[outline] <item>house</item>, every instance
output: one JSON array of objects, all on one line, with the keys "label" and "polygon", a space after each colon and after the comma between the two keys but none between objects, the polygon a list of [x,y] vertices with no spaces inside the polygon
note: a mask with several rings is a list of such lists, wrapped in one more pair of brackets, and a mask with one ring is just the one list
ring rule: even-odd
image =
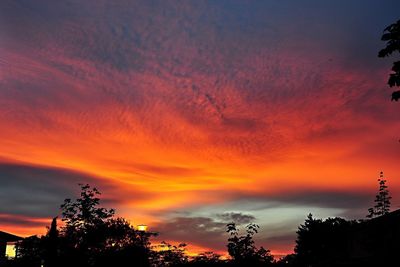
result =
[{"label": "house", "polygon": [[7,258],[13,258],[16,256],[15,243],[23,239],[23,238],[12,234],[1,231],[0,232],[0,263],[6,259]]}]

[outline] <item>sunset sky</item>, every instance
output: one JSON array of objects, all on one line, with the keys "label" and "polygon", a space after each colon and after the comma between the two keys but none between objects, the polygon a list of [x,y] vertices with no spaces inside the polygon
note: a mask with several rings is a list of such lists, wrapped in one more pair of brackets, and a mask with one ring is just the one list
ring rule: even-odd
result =
[{"label": "sunset sky", "polygon": [[386,83],[394,58],[380,59],[376,53],[386,45],[380,39],[384,28],[399,19],[400,1],[342,0],[189,1],[67,0],[0,0],[0,230],[22,235],[44,234],[51,218],[60,214],[59,206],[64,199],[76,196],[79,191],[78,183],[88,183],[101,191],[104,206],[116,208],[117,215],[129,219],[133,225],[148,224],[151,230],[160,232],[159,240],[190,243],[192,251],[214,250],[223,253],[226,249],[225,223],[234,221],[243,226],[250,221],[262,227],[256,241],[276,254],[292,252],[297,228],[310,212],[317,217],[341,216],[349,219],[364,218],[373,203],[380,171],[384,171],[392,197],[392,209],[400,208],[400,103],[390,101],[391,90]]}]

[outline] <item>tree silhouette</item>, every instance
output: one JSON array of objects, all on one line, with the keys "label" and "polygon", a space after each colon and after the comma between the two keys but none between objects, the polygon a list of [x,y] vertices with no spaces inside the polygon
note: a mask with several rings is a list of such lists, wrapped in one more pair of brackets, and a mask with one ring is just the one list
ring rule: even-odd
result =
[{"label": "tree silhouette", "polygon": [[213,252],[209,251],[209,252],[200,253],[199,255],[195,256],[192,260],[192,266],[217,266],[222,264],[221,259],[221,255],[219,255]]},{"label": "tree silhouette", "polygon": [[28,237],[17,243],[18,256],[17,261],[17,266],[21,266],[28,267],[33,266],[37,267],[43,264],[47,267],[51,267],[58,266],[57,260],[59,256],[60,244],[59,232],[57,228],[57,217],[52,219],[51,227],[49,227],[46,235],[41,237],[35,236]]},{"label": "tree silhouette", "polygon": [[80,183],[81,189],[80,197],[74,201],[70,199],[65,199],[64,204],[61,205],[62,214],[63,218],[62,219],[66,224],[66,228],[72,228],[76,230],[84,230],[94,225],[102,224],[108,219],[113,217],[115,212],[112,208],[108,210],[104,208],[98,207],[100,203],[100,199],[98,196],[102,194],[95,188],[91,188],[88,184],[84,185]]},{"label": "tree silhouette", "polygon": [[259,266],[257,265],[267,266],[273,263],[273,257],[270,253],[270,251],[265,249],[261,247],[257,249],[254,242],[253,237],[258,232],[259,226],[256,224],[251,223],[246,226],[246,234],[241,236],[239,234],[239,230],[236,226],[234,222],[227,224],[227,231],[230,235],[228,239],[228,252],[231,257],[236,265],[241,266]]},{"label": "tree silhouette", "polygon": [[131,266],[138,266],[142,267],[149,266],[150,243],[149,238],[153,233],[142,232],[134,229],[129,222],[122,218],[114,218],[115,210],[100,207],[100,199],[98,196],[102,194],[95,188],[92,188],[87,184],[81,185],[81,190],[80,197],[75,200],[66,199],[61,206],[63,219],[66,225],[61,228],[62,239],[60,243],[61,257],[65,266],[103,266],[118,265],[122,266],[129,262]]},{"label": "tree silhouette", "polygon": [[43,257],[47,267],[53,267],[57,266],[57,259],[59,255],[59,244],[60,240],[59,236],[59,232],[57,228],[57,217],[54,217],[52,221],[49,229],[46,236],[43,237],[44,254]]},{"label": "tree silhouette", "polygon": [[374,207],[368,209],[369,215],[368,213],[367,218],[372,218],[384,215],[390,212],[390,204],[391,206],[390,199],[392,198],[389,193],[388,187],[386,184],[387,180],[385,179],[384,178],[383,172],[380,172],[380,178],[378,179],[379,185],[379,189],[374,201],[376,203]]},{"label": "tree silhouette", "polygon": [[297,266],[296,263],[296,254],[289,254],[281,258],[276,262],[275,266],[278,267],[282,267]]},{"label": "tree silhouette", "polygon": [[188,263],[188,257],[186,254],[186,243],[181,243],[176,246],[162,240],[161,244],[156,247],[156,251],[153,251],[151,259],[151,266],[158,267],[163,267],[182,266]]},{"label": "tree silhouette", "polygon": [[59,230],[57,227],[57,217],[53,218],[52,222],[46,235],[40,237],[34,236],[26,238],[17,244],[18,248],[19,256],[16,260],[14,266],[25,267],[35,267],[42,266],[51,267],[55,266],[60,267],[74,266],[97,267],[122,266],[141,267],[150,267],[149,257],[151,253],[149,237],[157,234],[154,233],[136,230],[127,220],[118,217],[114,217],[114,210],[100,207],[100,193],[96,188],[92,188],[87,185],[81,185],[81,190],[80,197],[74,200],[66,199],[61,206],[62,214],[62,219],[65,223]]},{"label": "tree silhouette", "polygon": [[290,259],[292,264],[299,267],[308,266],[337,266],[333,264],[346,260],[348,257],[347,253],[346,240],[349,234],[357,223],[356,221],[348,221],[342,218],[337,217],[324,220],[313,218],[312,214],[309,214],[304,224],[300,225],[297,232],[298,236],[296,241],[295,254],[294,258]]},{"label": "tree silhouette", "polygon": [[95,188],[92,188],[88,185],[79,184],[81,187],[80,197],[75,200],[65,199],[63,204],[61,205],[62,219],[65,223],[65,225],[62,229],[63,237],[62,250],[66,260],[73,258],[77,264],[86,265],[94,265],[95,259],[106,247],[105,232],[106,234],[109,220],[114,216],[114,210],[108,210],[99,206],[101,193]]},{"label": "tree silhouette", "polygon": [[[390,25],[384,29],[384,33],[382,36],[381,40],[386,42],[386,47],[379,51],[378,56],[381,57],[386,57],[391,55],[395,52],[400,52],[400,19],[397,22]],[[394,61],[392,68],[393,73],[390,74],[388,81],[390,87],[396,86],[400,86],[400,61]],[[392,100],[398,101],[400,98],[400,90],[392,92]]]}]

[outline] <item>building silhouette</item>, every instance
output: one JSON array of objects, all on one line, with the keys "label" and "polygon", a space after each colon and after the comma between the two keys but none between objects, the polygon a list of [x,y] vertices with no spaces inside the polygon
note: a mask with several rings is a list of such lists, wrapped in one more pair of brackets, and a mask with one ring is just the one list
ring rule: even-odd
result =
[{"label": "building silhouette", "polygon": [[23,238],[6,232],[0,231],[0,264],[5,261],[8,257],[15,257],[17,253],[17,251],[15,251],[15,243],[23,239]]}]

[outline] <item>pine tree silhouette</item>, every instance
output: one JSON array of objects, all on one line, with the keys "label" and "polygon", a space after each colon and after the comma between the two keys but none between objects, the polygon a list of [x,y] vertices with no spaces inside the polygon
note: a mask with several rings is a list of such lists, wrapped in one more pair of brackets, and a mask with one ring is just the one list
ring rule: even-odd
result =
[{"label": "pine tree silhouette", "polygon": [[391,206],[390,199],[392,198],[389,193],[388,187],[386,184],[387,180],[385,179],[384,178],[383,172],[380,172],[380,178],[378,179],[379,185],[379,190],[375,198],[375,203],[376,203],[374,207],[368,209],[369,215],[368,213],[367,218],[372,218],[384,215],[390,212],[390,204]]}]

